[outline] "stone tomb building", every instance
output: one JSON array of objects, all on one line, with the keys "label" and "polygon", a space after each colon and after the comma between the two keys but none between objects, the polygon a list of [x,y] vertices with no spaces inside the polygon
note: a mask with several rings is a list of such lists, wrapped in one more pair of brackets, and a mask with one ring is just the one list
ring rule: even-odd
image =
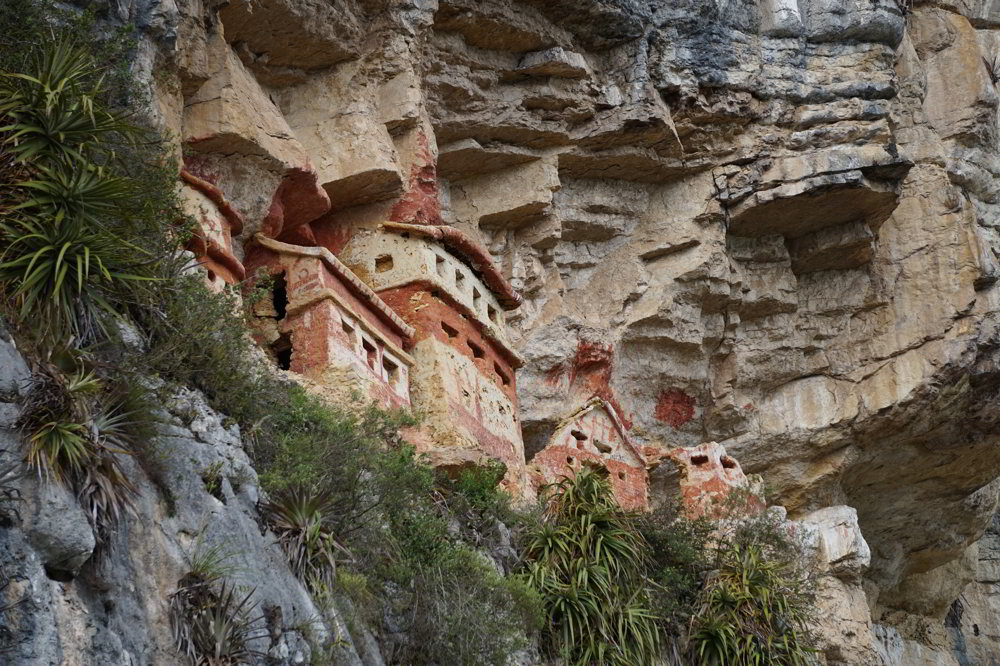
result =
[{"label": "stone tomb building", "polygon": [[523,362],[506,335],[503,311],[518,302],[504,295],[514,293],[487,259],[478,263],[474,271],[469,256],[488,257],[487,253],[464,240],[456,230],[442,227],[384,224],[376,230],[357,231],[341,253],[343,259],[414,331],[412,349],[414,364],[410,378],[413,406],[424,414],[422,437],[426,439],[424,449],[436,467],[457,468],[481,464],[492,458],[508,465],[508,487],[516,493],[524,468],[524,452],[518,413],[515,373]]},{"label": "stone tomb building", "polygon": [[245,279],[246,273],[243,265],[234,254],[233,238],[241,234],[244,224],[242,216],[226,199],[221,190],[211,183],[182,169],[180,194],[184,210],[194,218],[196,226],[187,247],[195,256],[206,273],[207,281],[211,289],[220,290],[227,284],[234,285]]},{"label": "stone tomb building", "polygon": [[716,442],[705,442],[696,447],[680,447],[672,449],[668,455],[680,472],[679,492],[686,514],[694,519],[699,517],[720,518],[726,514],[727,498],[735,491],[746,492],[746,507],[733,507],[752,511],[763,509],[764,503],[757,487],[748,480],[736,459],[728,455],[724,447]]},{"label": "stone tomb building", "polygon": [[295,372],[333,392],[333,399],[349,399],[352,392],[358,392],[391,407],[410,407],[410,378],[415,359],[406,351],[415,333],[390,307],[326,248],[292,245],[257,235],[254,246],[248,253],[247,266],[252,272],[263,266],[273,278],[272,298],[254,305],[257,318],[255,339],[273,355],[279,367]]},{"label": "stone tomb building", "polygon": [[626,430],[609,404],[600,398],[594,398],[558,425],[546,446],[532,458],[535,485],[539,487],[543,484],[558,481],[562,476],[570,474],[584,465],[596,466],[607,470],[613,493],[620,506],[626,509],[643,510],[648,507],[648,477],[644,455],[631,443]]}]

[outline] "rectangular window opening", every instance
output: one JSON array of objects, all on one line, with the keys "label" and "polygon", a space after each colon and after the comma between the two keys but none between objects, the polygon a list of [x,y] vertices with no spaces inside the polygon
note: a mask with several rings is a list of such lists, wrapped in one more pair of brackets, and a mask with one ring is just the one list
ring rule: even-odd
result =
[{"label": "rectangular window opening", "polygon": [[464,280],[465,278],[461,271],[456,270],[455,275],[455,281],[456,285],[459,289],[463,288],[464,284]]},{"label": "rectangular window opening", "polygon": [[485,353],[484,349],[470,340],[466,342],[473,354],[474,358],[480,359],[485,357]]},{"label": "rectangular window opening", "polygon": [[272,287],[272,302],[278,321],[285,318],[289,301],[287,291],[287,285],[284,271],[274,276]]},{"label": "rectangular window opening", "polygon": [[441,322],[441,326],[442,330],[446,333],[449,338],[456,338],[459,334],[458,330],[444,322]]},{"label": "rectangular window opening", "polygon": [[487,312],[489,320],[496,324],[500,324],[497,310],[491,305],[487,305]]},{"label": "rectangular window opening", "polygon": [[375,271],[379,273],[387,272],[393,269],[394,264],[392,255],[387,254],[376,257],[375,262]]},{"label": "rectangular window opening", "polygon": [[378,366],[378,351],[376,346],[368,340],[363,338],[362,341],[362,346],[367,363],[372,370],[377,370]]},{"label": "rectangular window opening", "polygon": [[399,365],[389,358],[387,355],[383,354],[382,364],[384,372],[384,378],[391,384],[395,384],[399,378]]},{"label": "rectangular window opening", "polygon": [[446,260],[442,257],[435,254],[435,266],[437,274],[442,278],[446,278]]},{"label": "rectangular window opening", "polygon": [[480,306],[481,306],[482,296],[477,287],[473,287],[473,303],[474,309],[479,310]]},{"label": "rectangular window opening", "polygon": [[503,385],[506,386],[510,385],[510,379],[507,375],[502,369],[498,363],[494,363],[494,370],[500,379]]}]

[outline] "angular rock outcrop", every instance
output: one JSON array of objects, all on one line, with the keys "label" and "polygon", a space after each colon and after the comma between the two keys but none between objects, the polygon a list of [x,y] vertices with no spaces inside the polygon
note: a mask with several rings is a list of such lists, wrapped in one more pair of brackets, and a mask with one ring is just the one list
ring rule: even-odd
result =
[{"label": "angular rock outcrop", "polygon": [[[528,455],[545,450],[565,418],[597,398],[645,457],[717,440],[748,474],[760,474],[793,518],[834,520],[820,532],[850,531],[844,558],[833,557],[825,602],[848,632],[823,649],[829,663],[951,664],[1000,654],[989,622],[969,619],[991,607],[990,538],[1000,472],[1000,263],[1000,96],[991,64],[1000,52],[1000,7],[989,0],[582,0],[350,0],[331,2],[177,0],[176,11],[148,17],[145,39],[163,64],[153,85],[159,115],[183,143],[187,171],[216,187],[246,222],[242,236],[230,238],[235,261],[253,253],[253,234],[338,255],[388,222],[450,228],[492,256],[487,264],[523,304],[504,315],[512,354],[525,363],[516,376],[516,396],[506,396]],[[823,537],[827,553],[838,551],[838,539]],[[649,495],[665,492],[654,475]],[[955,620],[963,593],[969,610]]]}]

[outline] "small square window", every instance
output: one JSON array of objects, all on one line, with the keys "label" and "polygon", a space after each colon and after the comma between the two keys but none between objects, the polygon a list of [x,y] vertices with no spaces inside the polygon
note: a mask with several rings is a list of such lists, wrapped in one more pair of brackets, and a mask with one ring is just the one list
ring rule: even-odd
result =
[{"label": "small square window", "polygon": [[480,306],[481,306],[482,296],[477,287],[473,287],[473,303],[474,309],[479,310]]},{"label": "small square window", "polygon": [[385,354],[383,354],[382,364],[384,372],[384,379],[391,384],[395,384],[398,380],[400,374],[399,369],[399,365],[392,360]]},{"label": "small square window", "polygon": [[466,342],[473,354],[474,358],[480,359],[485,357],[485,353],[482,347],[481,347],[470,340]]},{"label": "small square window", "polygon": [[619,471],[618,476],[619,479],[624,481],[626,478],[626,473],[624,472],[620,472]]},{"label": "small square window", "polygon": [[449,338],[456,338],[459,334],[458,330],[448,324],[444,322],[441,322],[441,326],[442,330],[446,333]]},{"label": "small square window", "polygon": [[499,319],[499,315],[496,309],[491,305],[487,305],[487,312],[489,320],[496,324],[500,323]]},{"label": "small square window", "polygon": [[455,283],[458,288],[462,289],[464,285],[464,281],[465,277],[461,271],[456,270],[455,275]]},{"label": "small square window", "polygon": [[362,341],[362,347],[367,363],[371,369],[377,371],[378,367],[378,350],[376,346],[368,340],[363,338]]},{"label": "small square window", "polygon": [[435,266],[437,274],[442,278],[446,278],[446,260],[442,257],[438,255],[435,255]]},{"label": "small square window", "polygon": [[510,379],[500,366],[496,363],[494,363],[494,370],[500,379],[503,385],[506,386],[510,385]]},{"label": "small square window", "polygon": [[375,262],[375,272],[380,273],[387,272],[393,269],[394,264],[392,255],[387,254],[376,257]]}]

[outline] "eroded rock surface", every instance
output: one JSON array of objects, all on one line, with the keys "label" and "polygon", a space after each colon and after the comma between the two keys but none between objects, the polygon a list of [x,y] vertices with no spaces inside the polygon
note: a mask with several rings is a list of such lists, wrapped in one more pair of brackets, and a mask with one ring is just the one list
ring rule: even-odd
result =
[{"label": "eroded rock surface", "polygon": [[[842,506],[856,509],[858,536],[824,596],[852,635],[824,652],[830,663],[934,664],[988,663],[1000,654],[993,621],[969,619],[993,607],[995,535],[982,536],[996,510],[1000,447],[1000,287],[1000,133],[997,83],[988,66],[1000,51],[1000,5],[994,0],[361,0],[329,2],[176,0],[169,8],[117,2],[119,15],[145,27],[140,71],[150,71],[159,118],[183,142],[186,170],[218,188],[246,222],[231,251],[241,260],[255,233],[299,245],[321,245],[338,255],[356,233],[392,222],[451,225],[484,246],[525,302],[505,316],[523,365],[516,378],[525,451],[542,451],[559,424],[596,396],[611,408],[638,450],[663,451],[717,440],[748,474],[761,474],[794,519]],[[946,619],[963,591],[969,609],[959,621]]]}]

